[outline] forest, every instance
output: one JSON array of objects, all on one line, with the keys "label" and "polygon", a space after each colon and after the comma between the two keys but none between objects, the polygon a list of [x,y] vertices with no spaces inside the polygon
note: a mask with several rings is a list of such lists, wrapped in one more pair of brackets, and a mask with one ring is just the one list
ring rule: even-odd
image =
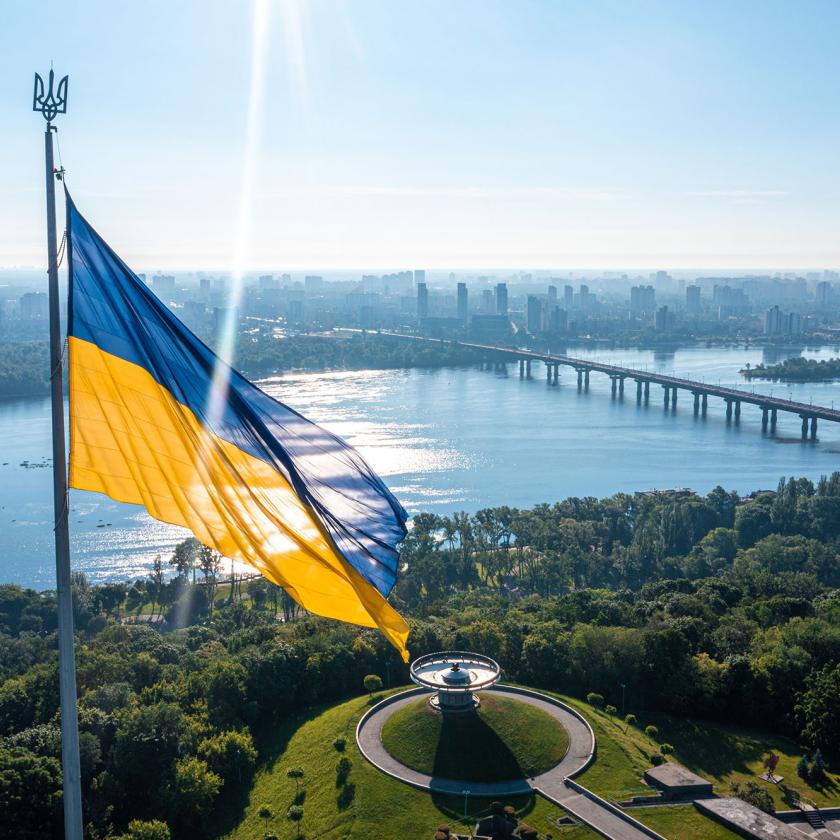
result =
[{"label": "forest", "polygon": [[[609,703],[635,713],[654,711],[754,726],[794,738],[808,751],[818,750],[836,768],[840,722],[840,472],[814,483],[806,479],[783,479],[775,490],[742,498],[719,487],[704,497],[684,491],[566,500],[525,510],[503,507],[446,516],[419,513],[402,548],[403,568],[390,600],[411,622],[411,656],[446,648],[477,650],[499,659],[505,679],[580,697],[596,691]],[[378,674],[388,687],[407,683],[407,668],[380,634],[301,613],[283,591],[261,579],[229,579],[218,556],[189,539],[142,580],[93,586],[76,573],[74,588],[85,819],[89,838],[181,838],[222,834],[241,811],[251,773],[271,753],[271,734],[285,720],[304,710],[362,693],[365,675]],[[15,838],[47,837],[61,825],[60,749],[54,597],[9,584],[0,588],[0,822]]]},{"label": "forest", "polygon": [[819,360],[796,357],[771,365],[760,364],[740,371],[748,379],[767,379],[775,381],[798,382],[813,382],[828,381],[840,378],[840,358],[835,358]]},{"label": "forest", "polygon": [[[477,352],[453,343],[437,345],[386,338],[375,333],[351,335],[339,338],[300,335],[278,338],[270,331],[257,331],[241,335],[232,364],[247,377],[254,379],[296,370],[367,369],[392,369],[418,367],[458,366],[474,364],[482,359]],[[40,396],[49,394],[49,347],[46,341],[19,342],[0,342],[0,397]]]},{"label": "forest", "polygon": [[45,341],[29,341],[27,342],[0,342],[0,397],[36,396],[49,394],[49,344]]}]

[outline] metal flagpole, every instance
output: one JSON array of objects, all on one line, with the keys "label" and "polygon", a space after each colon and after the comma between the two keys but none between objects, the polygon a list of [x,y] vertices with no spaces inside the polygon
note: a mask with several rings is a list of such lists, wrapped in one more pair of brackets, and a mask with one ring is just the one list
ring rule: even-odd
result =
[{"label": "metal flagpole", "polygon": [[83,824],[82,809],[72,601],[68,519],[68,497],[64,427],[62,343],[60,320],[55,202],[55,180],[58,175],[54,167],[52,121],[56,115],[66,113],[68,76],[63,77],[54,93],[54,73],[51,68],[46,89],[43,79],[36,73],[32,110],[42,113],[47,121],[45,136],[45,159],[47,226],[52,423],[56,567],[58,612],[59,669],[65,840],[83,840]]}]

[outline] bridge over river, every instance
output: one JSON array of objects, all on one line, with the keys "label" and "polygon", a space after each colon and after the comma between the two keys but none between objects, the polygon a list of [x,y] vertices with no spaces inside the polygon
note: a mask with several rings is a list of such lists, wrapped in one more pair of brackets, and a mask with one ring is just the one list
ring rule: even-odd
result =
[{"label": "bridge over river", "polygon": [[775,429],[779,411],[797,415],[801,420],[801,439],[816,439],[818,420],[840,422],[840,411],[832,408],[793,401],[734,388],[713,385],[703,382],[567,356],[504,346],[424,337],[383,331],[378,334],[397,339],[444,345],[454,344],[479,351],[485,356],[483,364],[498,366],[508,363],[518,363],[520,377],[531,378],[533,362],[543,363],[549,385],[558,385],[560,366],[570,367],[577,373],[577,389],[588,390],[591,372],[607,375],[612,380],[612,395],[624,396],[626,379],[635,382],[637,402],[649,402],[651,384],[662,386],[664,407],[676,408],[679,390],[687,392],[692,396],[694,413],[705,416],[709,397],[721,398],[726,404],[726,419],[738,423],[742,404],[754,405],[762,411],[762,430]]}]

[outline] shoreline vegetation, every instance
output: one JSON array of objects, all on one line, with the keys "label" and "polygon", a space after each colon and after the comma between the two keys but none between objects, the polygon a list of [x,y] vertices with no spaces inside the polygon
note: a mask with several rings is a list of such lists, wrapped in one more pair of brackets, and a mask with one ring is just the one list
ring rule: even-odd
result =
[{"label": "shoreline vegetation", "polygon": [[[402,571],[389,599],[410,623],[412,657],[443,649],[480,650],[498,661],[509,681],[582,699],[613,733],[601,740],[591,779],[610,772],[615,727],[634,737],[651,725],[637,760],[641,767],[672,753],[683,763],[725,780],[739,767],[752,778],[771,749],[785,756],[785,775],[797,792],[823,806],[840,794],[840,706],[840,472],[820,480],[783,479],[776,488],[743,498],[720,487],[703,496],[688,492],[618,494],[603,499],[575,497],[523,510],[504,506],[448,516],[418,514],[402,546]],[[130,826],[161,821],[160,838],[219,837],[236,830],[237,839],[260,840],[263,827],[252,811],[267,800],[249,801],[253,779],[279,760],[286,773],[286,749],[299,723],[356,695],[374,674],[387,689],[408,683],[407,667],[379,632],[302,614],[283,590],[260,578],[230,577],[220,556],[189,539],[138,581],[93,586],[78,572],[73,579],[84,801],[91,837],[137,840]],[[61,787],[55,596],[9,584],[0,586],[0,823],[12,837],[50,836],[61,829]],[[292,767],[303,771],[301,790],[325,773],[340,815],[351,815],[371,794],[363,769],[341,763],[349,736],[316,745],[334,758],[325,768],[299,752]],[[707,761],[705,726],[756,726],[774,733],[762,739],[716,738],[714,761]],[[639,774],[634,767],[618,792],[631,795]],[[318,817],[308,798],[302,803],[304,826]],[[342,765],[342,786],[332,769]]]},{"label": "shoreline vegetation", "polygon": [[[328,335],[295,335],[279,338],[268,332],[242,333],[232,365],[253,380],[297,371],[316,372],[336,370],[397,369],[469,366],[482,361],[482,355],[453,341],[442,344],[427,344],[400,340],[375,332]],[[0,342],[0,400],[49,395],[49,346],[47,341]],[[737,347],[774,346],[775,342],[732,338],[702,339],[672,337],[648,340],[638,337],[617,336],[612,338],[590,337],[573,337],[553,342],[551,346],[544,341],[530,342],[534,349],[567,352],[576,348],[607,347],[648,350],[667,348],[673,350],[688,347]],[[800,371],[796,364],[806,360],[796,359],[777,365],[760,365],[740,371],[747,378],[781,378],[789,363],[791,370]],[[840,359],[834,359],[835,373],[821,367],[812,379],[798,379],[790,381],[815,381],[840,377]]]},{"label": "shoreline vegetation", "polygon": [[760,364],[753,367],[744,368],[740,372],[747,380],[754,379],[802,383],[803,382],[825,382],[837,380],[840,376],[840,358],[834,358],[821,360],[798,358],[792,358],[773,365]]}]

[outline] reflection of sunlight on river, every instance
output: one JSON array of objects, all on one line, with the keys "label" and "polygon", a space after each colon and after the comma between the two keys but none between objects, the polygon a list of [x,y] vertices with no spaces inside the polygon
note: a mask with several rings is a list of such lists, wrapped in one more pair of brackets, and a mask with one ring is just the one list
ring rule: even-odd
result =
[{"label": "reflection of sunlight on river", "polygon": [[[496,505],[526,506],[576,495],[597,495],[686,485],[705,493],[717,484],[742,492],[775,487],[781,475],[806,475],[814,479],[837,468],[840,424],[820,424],[818,442],[801,443],[798,417],[780,417],[776,435],[762,434],[760,412],[745,408],[739,425],[725,423],[723,402],[710,400],[708,419],[693,418],[690,399],[681,398],[677,411],[663,411],[661,392],[652,389],[650,405],[637,405],[633,389],[621,400],[611,399],[609,379],[593,376],[589,393],[577,392],[573,374],[562,370],[559,388],[547,387],[540,369],[533,380],[520,380],[513,365],[506,376],[472,369],[351,371],[285,374],[259,383],[267,392],[356,446],[410,513],[472,511]],[[39,399],[0,404],[0,581],[13,580],[39,588],[54,587],[51,471],[26,467],[50,456],[49,400]],[[137,507],[118,504],[98,495],[71,491],[71,532],[73,567],[98,580],[145,576],[158,553],[166,560],[185,531],[156,522]],[[690,373],[693,377],[742,385],[739,368],[765,360],[765,349],[741,348],[691,348],[674,352],[603,349],[575,352],[635,367]],[[804,383],[791,389],[801,401],[827,404],[840,399],[840,383]],[[762,383],[755,389],[782,390],[778,383]],[[826,347],[821,355],[838,355]]]}]

